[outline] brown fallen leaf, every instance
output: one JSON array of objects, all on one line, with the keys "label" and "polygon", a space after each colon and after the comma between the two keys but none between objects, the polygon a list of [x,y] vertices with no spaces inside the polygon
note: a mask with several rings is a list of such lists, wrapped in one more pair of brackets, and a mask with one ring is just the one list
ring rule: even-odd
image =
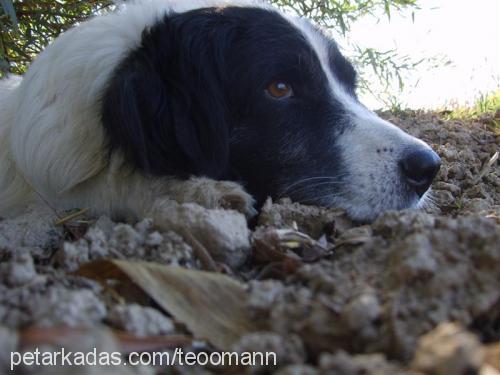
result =
[{"label": "brown fallen leaf", "polygon": [[149,352],[162,349],[173,349],[181,347],[186,347],[191,345],[196,341],[200,341],[191,337],[183,335],[148,336],[142,337],[131,334],[127,332],[114,331],[115,336],[120,345],[121,351],[122,353],[141,352]]},{"label": "brown fallen leaf", "polygon": [[273,227],[260,227],[254,232],[252,240],[254,256],[257,261],[264,263],[288,260],[296,262],[313,262],[332,253],[322,241],[317,241],[305,234],[293,229],[277,229]]},{"label": "brown fallen leaf", "polygon": [[[163,349],[171,349],[189,346],[196,340],[191,337],[182,335],[150,336],[140,337],[127,332],[112,330],[108,330],[112,335],[119,345],[120,351],[124,353],[151,351]],[[20,348],[33,347],[43,345],[63,346],[70,340],[77,340],[84,335],[91,334],[92,330],[88,328],[82,327],[54,326],[56,327],[39,327],[33,326],[22,330],[20,333]]]},{"label": "brown fallen leaf", "polygon": [[500,342],[496,342],[486,346],[485,349],[485,362],[489,364],[491,366],[498,371],[500,371]]},{"label": "brown fallen leaf", "polygon": [[82,327],[57,326],[53,327],[38,327],[34,326],[23,329],[19,334],[19,344],[20,348],[43,345],[41,344],[60,345],[65,340],[71,339],[72,340],[85,333],[86,329]]},{"label": "brown fallen leaf", "polygon": [[182,268],[139,261],[107,260],[100,260],[83,265],[76,273],[105,283],[107,279],[130,280],[139,287],[159,305],[169,313],[178,321],[186,325],[195,336],[205,338],[220,350],[228,350],[244,334],[262,329],[264,325],[253,320],[246,307],[247,303],[247,292],[243,284],[225,275],[210,272],[191,270]]}]

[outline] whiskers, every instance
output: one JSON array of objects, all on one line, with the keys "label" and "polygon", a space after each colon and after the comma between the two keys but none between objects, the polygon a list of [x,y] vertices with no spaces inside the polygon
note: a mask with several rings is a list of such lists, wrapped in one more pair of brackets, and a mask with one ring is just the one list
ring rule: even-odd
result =
[{"label": "whiskers", "polygon": [[322,202],[328,202],[329,205],[335,197],[341,196],[339,189],[347,185],[342,179],[344,177],[348,174],[342,174],[334,177],[330,176],[317,176],[304,178],[294,182],[289,185],[279,194],[278,199],[288,196],[294,199],[298,199],[302,202],[312,204],[316,203],[325,204]]},{"label": "whiskers", "polygon": [[293,181],[281,191],[277,198],[289,197],[296,201],[306,204],[319,205],[329,208],[341,207],[347,211],[349,215],[358,220],[372,220],[382,213],[389,210],[414,209],[420,209],[429,213],[435,213],[437,206],[431,190],[420,199],[405,185],[398,180],[394,181],[389,179],[368,185],[365,181],[359,182],[348,173],[335,176],[311,176]]},{"label": "whiskers", "polygon": [[436,199],[433,195],[433,191],[432,190],[428,190],[421,198],[417,204],[416,208],[422,210],[427,213],[439,213],[439,206],[437,202],[436,203]]}]

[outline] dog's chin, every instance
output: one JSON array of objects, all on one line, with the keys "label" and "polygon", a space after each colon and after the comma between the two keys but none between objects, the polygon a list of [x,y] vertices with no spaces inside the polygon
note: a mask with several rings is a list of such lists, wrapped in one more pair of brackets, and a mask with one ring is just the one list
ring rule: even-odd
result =
[{"label": "dog's chin", "polygon": [[[432,206],[431,194],[428,190],[421,198],[415,193],[409,193],[402,195],[398,199],[394,197],[380,197],[380,199],[369,199],[363,200],[358,198],[353,200],[339,198],[328,201],[321,199],[314,203],[326,207],[337,207],[346,211],[347,216],[357,224],[368,224],[372,222],[385,212],[392,211],[398,211],[408,209],[425,209]],[[312,204],[309,200],[308,204]]]}]

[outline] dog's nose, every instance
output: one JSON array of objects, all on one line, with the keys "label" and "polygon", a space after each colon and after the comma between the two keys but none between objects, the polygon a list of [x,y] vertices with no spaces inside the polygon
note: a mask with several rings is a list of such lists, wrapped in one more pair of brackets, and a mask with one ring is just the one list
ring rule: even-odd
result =
[{"label": "dog's nose", "polygon": [[437,154],[430,149],[426,149],[420,148],[421,149],[409,151],[400,161],[400,166],[405,179],[408,184],[415,189],[416,193],[421,197],[428,189],[439,170],[441,164],[441,160]]}]

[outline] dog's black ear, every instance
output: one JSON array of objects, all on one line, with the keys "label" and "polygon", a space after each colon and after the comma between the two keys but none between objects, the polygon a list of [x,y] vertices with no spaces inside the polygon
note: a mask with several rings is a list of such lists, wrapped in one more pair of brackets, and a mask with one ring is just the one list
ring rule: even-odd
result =
[{"label": "dog's black ear", "polygon": [[111,150],[119,149],[132,165],[150,174],[157,175],[202,175],[214,178],[223,178],[228,165],[229,139],[232,122],[227,102],[227,94],[225,84],[225,56],[231,33],[229,24],[222,22],[220,15],[204,12],[170,16],[143,34],[141,46],[130,54],[116,71],[104,95],[102,105],[102,120],[109,139]]}]

